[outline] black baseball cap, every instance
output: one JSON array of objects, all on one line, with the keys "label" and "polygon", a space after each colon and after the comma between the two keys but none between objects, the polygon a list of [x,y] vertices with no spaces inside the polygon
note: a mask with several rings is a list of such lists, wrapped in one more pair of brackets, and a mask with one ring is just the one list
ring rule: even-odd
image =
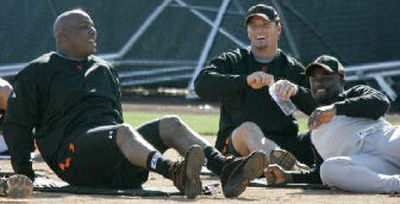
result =
[{"label": "black baseball cap", "polygon": [[319,57],[313,62],[308,65],[307,66],[305,70],[305,75],[309,76],[313,73],[311,72],[317,68],[322,69],[328,72],[329,73],[336,73],[342,76],[343,78],[345,75],[344,68],[342,64],[340,63],[338,59],[332,56],[327,55],[323,55]]},{"label": "black baseball cap", "polygon": [[268,21],[279,21],[279,17],[275,9],[271,6],[269,6],[265,4],[258,4],[249,8],[247,12],[245,17],[244,24],[247,25],[250,18],[254,16],[259,16],[263,18]]}]

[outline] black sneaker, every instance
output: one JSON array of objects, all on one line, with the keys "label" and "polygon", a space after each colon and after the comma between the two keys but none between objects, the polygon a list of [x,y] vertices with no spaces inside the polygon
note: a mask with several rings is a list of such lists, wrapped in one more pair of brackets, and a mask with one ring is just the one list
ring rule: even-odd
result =
[{"label": "black sneaker", "polygon": [[200,178],[200,173],[204,159],[204,153],[202,149],[199,145],[192,145],[187,153],[186,153],[184,161],[174,163],[169,169],[170,173],[170,177],[174,184],[181,192],[185,194],[187,198],[192,199],[196,198],[197,195],[202,193],[202,186]]},{"label": "black sneaker", "polygon": [[7,178],[1,178],[0,181],[0,195],[9,197],[10,198],[27,198],[32,196],[33,187],[33,183],[32,182],[27,176],[19,174],[17,174]]},{"label": "black sneaker", "polygon": [[222,169],[220,177],[222,185],[224,195],[228,198],[234,197],[238,197],[246,188],[251,180],[259,177],[263,172],[263,170],[267,164],[266,154],[261,151],[255,151],[246,157],[238,158],[230,157],[232,158],[227,158],[226,163]]}]

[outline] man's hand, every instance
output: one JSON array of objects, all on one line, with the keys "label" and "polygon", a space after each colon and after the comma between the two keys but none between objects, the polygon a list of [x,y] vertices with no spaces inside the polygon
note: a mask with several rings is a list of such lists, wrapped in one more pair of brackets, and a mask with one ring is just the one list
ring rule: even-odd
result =
[{"label": "man's hand", "polygon": [[266,86],[269,86],[274,83],[274,76],[261,71],[257,71],[259,72],[255,72],[247,76],[247,84],[254,89],[259,89]]},{"label": "man's hand", "polygon": [[280,99],[284,101],[289,99],[292,96],[296,95],[298,91],[298,89],[297,85],[296,85],[291,82],[287,80],[280,80],[276,82],[274,86],[275,86],[275,93],[278,95]]},{"label": "man's hand", "polygon": [[272,165],[268,165],[268,167],[264,170],[265,178],[266,176],[268,186],[280,185],[285,184],[288,182],[291,182],[292,179],[290,175],[286,172],[279,166],[275,164],[270,164]]},{"label": "man's hand", "polygon": [[334,104],[331,105],[319,107],[315,109],[313,113],[310,115],[308,123],[308,128],[310,129],[314,129],[318,128],[322,124],[330,122],[332,118],[336,115],[336,108]]}]

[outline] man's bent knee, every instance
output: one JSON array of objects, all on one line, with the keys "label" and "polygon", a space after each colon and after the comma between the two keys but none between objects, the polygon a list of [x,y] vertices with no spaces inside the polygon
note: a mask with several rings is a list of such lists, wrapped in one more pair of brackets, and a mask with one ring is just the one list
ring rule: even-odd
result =
[{"label": "man's bent knee", "polygon": [[127,141],[127,139],[132,138],[134,135],[133,131],[134,131],[132,127],[128,124],[122,124],[117,128],[116,141],[117,145],[119,146]]},{"label": "man's bent knee", "polygon": [[167,115],[169,116],[165,116],[161,118],[160,119],[160,125],[167,127],[171,127],[172,128],[181,126],[183,123],[179,116],[175,115]]},{"label": "man's bent knee", "polygon": [[0,78],[0,109],[5,110],[7,109],[7,105],[8,99],[10,95],[13,90],[12,86],[6,81]]},{"label": "man's bent knee", "polygon": [[257,130],[255,129],[259,129],[259,126],[253,122],[248,121],[243,123],[238,127],[241,129],[252,131]]},{"label": "man's bent knee", "polygon": [[232,134],[233,139],[244,140],[248,140],[259,137],[263,136],[263,134],[260,128],[255,123],[251,122],[244,122],[237,128],[236,128]]},{"label": "man's bent knee", "polygon": [[325,160],[320,167],[320,175],[322,183],[329,186],[334,186],[338,182],[339,178],[345,176],[344,174],[343,176],[343,171],[346,165],[348,165],[348,160],[344,158],[330,158],[332,159]]},{"label": "man's bent knee", "polygon": [[180,116],[173,115],[169,115],[171,116],[167,116],[160,118],[159,123],[159,133],[164,142],[171,139],[171,137],[175,137],[178,133],[180,135],[184,135],[183,133],[185,132],[187,128],[184,123],[179,117]]},{"label": "man's bent knee", "polygon": [[251,122],[244,122],[238,127],[233,131],[231,136],[232,146],[234,150],[242,155],[246,155],[250,153],[255,149],[252,144],[256,142],[260,143],[264,136],[261,130],[255,123]]}]

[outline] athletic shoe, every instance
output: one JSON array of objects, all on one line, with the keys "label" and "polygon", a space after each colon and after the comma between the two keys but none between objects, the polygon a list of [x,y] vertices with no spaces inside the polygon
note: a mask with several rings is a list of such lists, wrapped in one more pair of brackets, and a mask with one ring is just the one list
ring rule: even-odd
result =
[{"label": "athletic shoe", "polygon": [[288,151],[281,149],[276,149],[278,150],[273,150],[270,155],[270,159],[272,164],[276,164],[280,166],[284,170],[309,170],[309,168],[307,165],[300,163],[292,153]]},{"label": "athletic shoe", "polygon": [[199,145],[192,145],[187,153],[186,153],[184,161],[174,163],[169,169],[170,173],[170,177],[173,181],[175,186],[183,193],[185,194],[187,198],[192,199],[196,198],[197,195],[202,193],[202,186],[200,178],[200,173],[204,159],[204,153],[202,149]]},{"label": "athletic shoe", "polygon": [[226,198],[237,197],[245,190],[248,185],[250,181],[260,176],[263,172],[263,170],[267,164],[266,155],[261,151],[255,151],[249,155],[245,157],[239,158],[230,157],[226,159],[225,164],[222,169],[220,177],[224,194]]}]

